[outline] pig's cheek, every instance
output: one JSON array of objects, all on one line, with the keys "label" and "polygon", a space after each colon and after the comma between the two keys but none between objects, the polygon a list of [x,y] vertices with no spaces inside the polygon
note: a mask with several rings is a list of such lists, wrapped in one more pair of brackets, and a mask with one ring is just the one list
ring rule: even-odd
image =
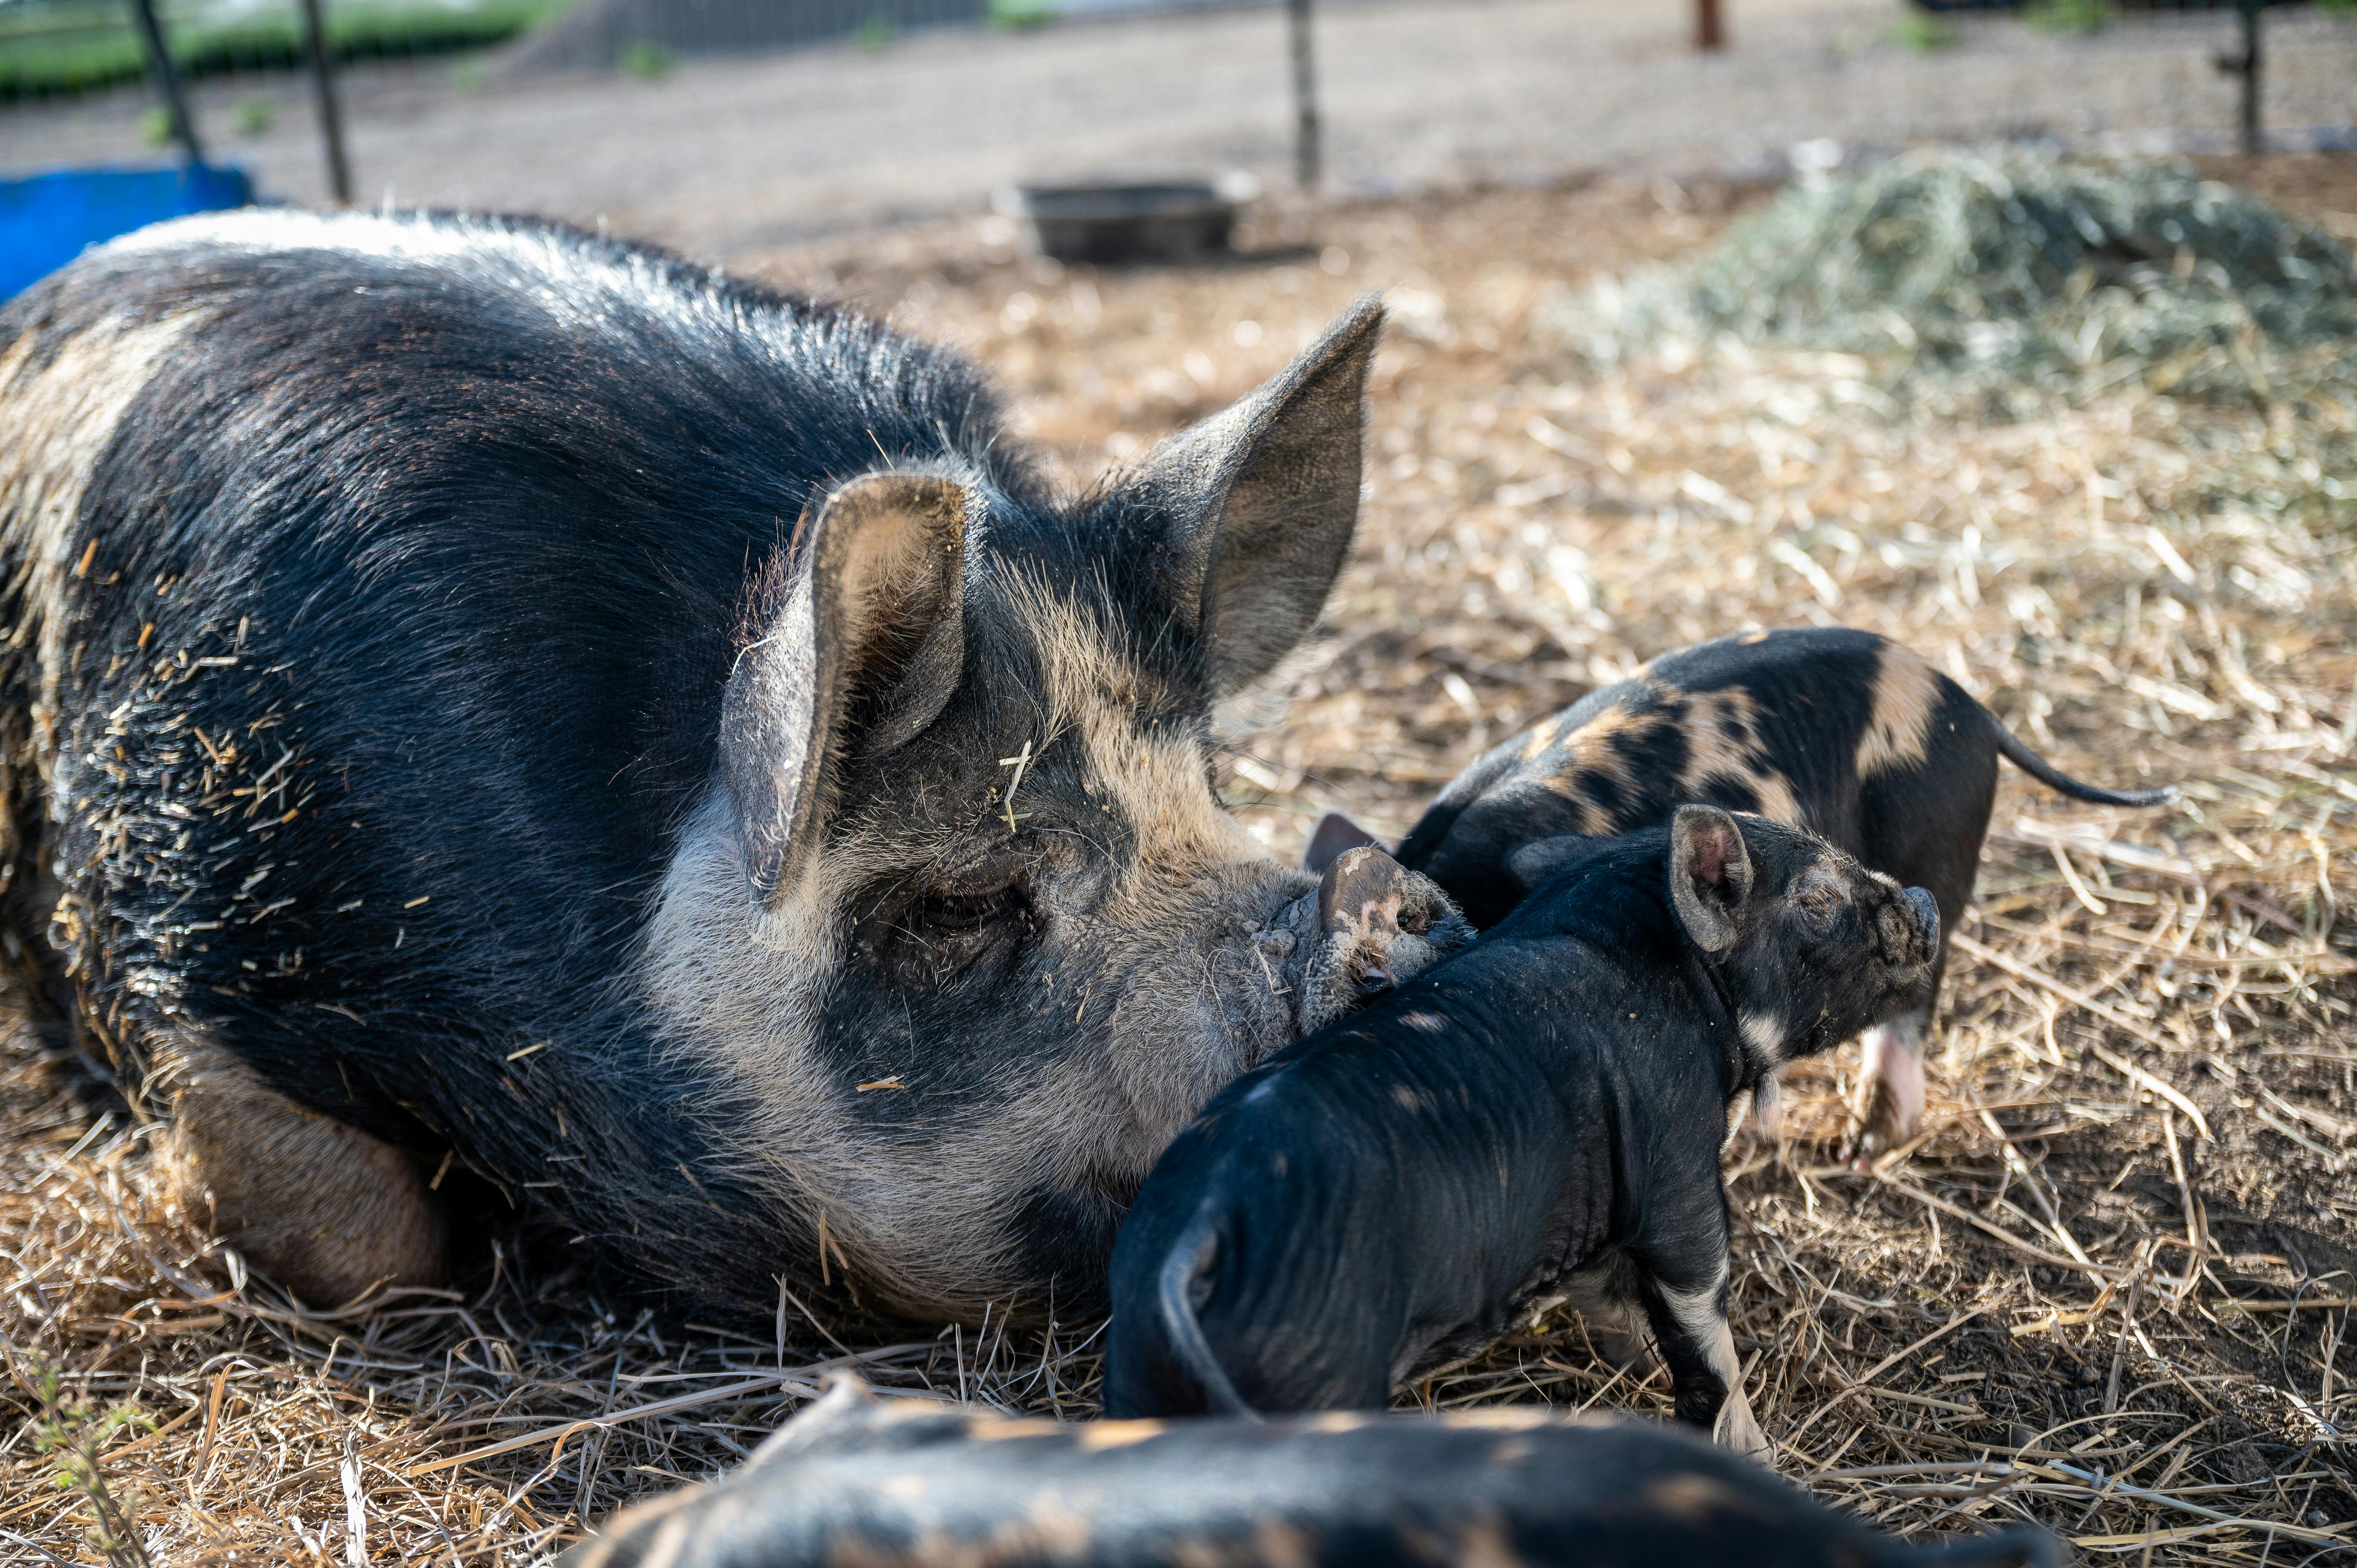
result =
[{"label": "pig's cheek", "polygon": [[1309,1034],[1361,1005],[1371,993],[1365,975],[1381,961],[1382,972],[1388,976],[1388,955],[1372,951],[1354,934],[1346,930],[1331,934],[1315,944],[1302,975],[1297,998],[1293,998],[1293,1026],[1300,1035]]},{"label": "pig's cheek", "polygon": [[1282,979],[1245,943],[1238,943],[1213,955],[1206,966],[1200,955],[1182,970],[1153,970],[1130,976],[1116,1012],[1108,1015],[1111,1062],[1147,1143],[1158,1150],[1219,1089],[1294,1039],[1293,996],[1282,988]]}]

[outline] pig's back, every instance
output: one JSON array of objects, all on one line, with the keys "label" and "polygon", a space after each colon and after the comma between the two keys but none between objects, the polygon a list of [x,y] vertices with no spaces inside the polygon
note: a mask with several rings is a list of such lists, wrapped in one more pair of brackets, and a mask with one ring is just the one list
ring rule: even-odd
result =
[{"label": "pig's back", "polygon": [[1986,726],[1972,698],[1907,650],[1873,632],[1830,627],[1736,634],[1663,656],[1634,679],[1598,690],[1561,714],[1496,746],[1445,789],[1403,842],[1399,860],[1440,883],[1478,927],[1500,920],[1523,893],[1509,866],[1513,852],[1540,839],[1565,834],[1604,836],[1661,825],[1684,802],[1755,812],[1810,830],[1854,855],[1867,850],[1865,796],[1879,769],[1921,759],[1958,735],[1974,752],[1987,752]]},{"label": "pig's back", "polygon": [[[866,322],[767,294],[663,256],[544,226],[482,220],[245,213],[165,224],[95,252],[0,312],[0,447],[28,455],[0,478],[10,624],[56,628],[21,647],[0,676],[47,727],[61,864],[85,868],[74,894],[106,915],[110,978],[222,1038],[299,1101],[403,1144],[428,1125],[471,1127],[479,1149],[533,1135],[517,1077],[567,1079],[576,1148],[619,1165],[670,1171],[701,1134],[685,1122],[650,1135],[678,1146],[599,1151],[598,1096],[619,1090],[666,1106],[678,1091],[616,988],[674,832],[713,767],[719,698],[748,584],[831,477],[988,445],[991,406],[963,365]],[[562,1035],[574,1049],[511,1067],[510,1056]]]}]

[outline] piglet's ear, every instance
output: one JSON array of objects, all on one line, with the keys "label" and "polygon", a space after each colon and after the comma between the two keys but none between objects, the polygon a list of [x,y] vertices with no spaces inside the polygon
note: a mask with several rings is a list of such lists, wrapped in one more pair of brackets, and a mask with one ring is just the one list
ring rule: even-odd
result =
[{"label": "piglet's ear", "polygon": [[1214,694],[1227,696],[1263,675],[1298,641],[1317,618],[1351,544],[1359,509],[1366,380],[1384,318],[1380,300],[1368,295],[1274,379],[1242,402],[1166,441],[1145,458],[1130,482],[1176,518],[1172,590],[1180,610],[1209,639]]},{"label": "piglet's ear", "polygon": [[957,686],[963,667],[963,569],[969,495],[952,480],[929,475],[876,474],[848,481],[804,513],[793,548],[781,553],[770,580],[757,593],[744,644],[725,692],[720,738],[720,772],[737,810],[747,873],[755,900],[768,907],[794,886],[832,809],[836,772],[845,757],[888,751],[912,739],[938,716]]},{"label": "piglet's ear", "polygon": [[1300,864],[1301,869],[1313,875],[1322,875],[1345,852],[1359,847],[1383,847],[1380,840],[1359,826],[1345,813],[1329,810],[1318,822],[1304,850]]},{"label": "piglet's ear", "polygon": [[1673,902],[1680,920],[1698,947],[1713,956],[1726,951],[1736,943],[1753,878],[1752,862],[1738,824],[1730,814],[1713,806],[1689,805],[1678,809],[1670,829],[1669,873]]}]

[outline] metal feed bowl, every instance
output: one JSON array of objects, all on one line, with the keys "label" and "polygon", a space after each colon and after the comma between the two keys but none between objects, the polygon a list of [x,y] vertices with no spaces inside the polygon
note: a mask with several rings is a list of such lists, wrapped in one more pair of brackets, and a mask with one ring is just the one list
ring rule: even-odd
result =
[{"label": "metal feed bowl", "polygon": [[1061,263],[1183,262],[1228,250],[1237,210],[1260,193],[1259,180],[1247,173],[1228,173],[1210,181],[1180,179],[1131,183],[1028,184],[1002,188],[993,194],[993,208],[1001,215],[1022,221],[1033,249]]}]

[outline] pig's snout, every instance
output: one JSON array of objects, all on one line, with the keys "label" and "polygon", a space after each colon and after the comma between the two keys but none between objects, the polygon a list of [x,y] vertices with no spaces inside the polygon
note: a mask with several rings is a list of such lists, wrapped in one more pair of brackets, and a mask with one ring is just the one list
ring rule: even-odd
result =
[{"label": "pig's snout", "polygon": [[1938,908],[1933,897],[1927,889],[1919,886],[1904,889],[1904,897],[1915,913],[1922,929],[1924,941],[1928,949],[1936,950],[1940,939],[1941,924]]},{"label": "pig's snout", "polygon": [[1398,985],[1472,940],[1473,930],[1436,883],[1404,867],[1379,847],[1362,846],[1345,851],[1328,866],[1318,888],[1290,913],[1315,914],[1316,930],[1308,950],[1299,984],[1298,1026],[1305,1035],[1357,1008],[1373,995]]},{"label": "pig's snout", "polygon": [[1859,1168],[1867,1168],[1875,1158],[1910,1141],[1919,1130],[1927,1095],[1922,1059],[1932,969],[1940,950],[1941,920],[1936,900],[1924,887],[1909,887],[1902,894],[1918,929],[1889,961],[1909,985],[1921,984],[1923,1005],[1867,1030],[1862,1036],[1862,1074],[1857,1105],[1862,1124],[1849,1143],[1846,1156]]}]

